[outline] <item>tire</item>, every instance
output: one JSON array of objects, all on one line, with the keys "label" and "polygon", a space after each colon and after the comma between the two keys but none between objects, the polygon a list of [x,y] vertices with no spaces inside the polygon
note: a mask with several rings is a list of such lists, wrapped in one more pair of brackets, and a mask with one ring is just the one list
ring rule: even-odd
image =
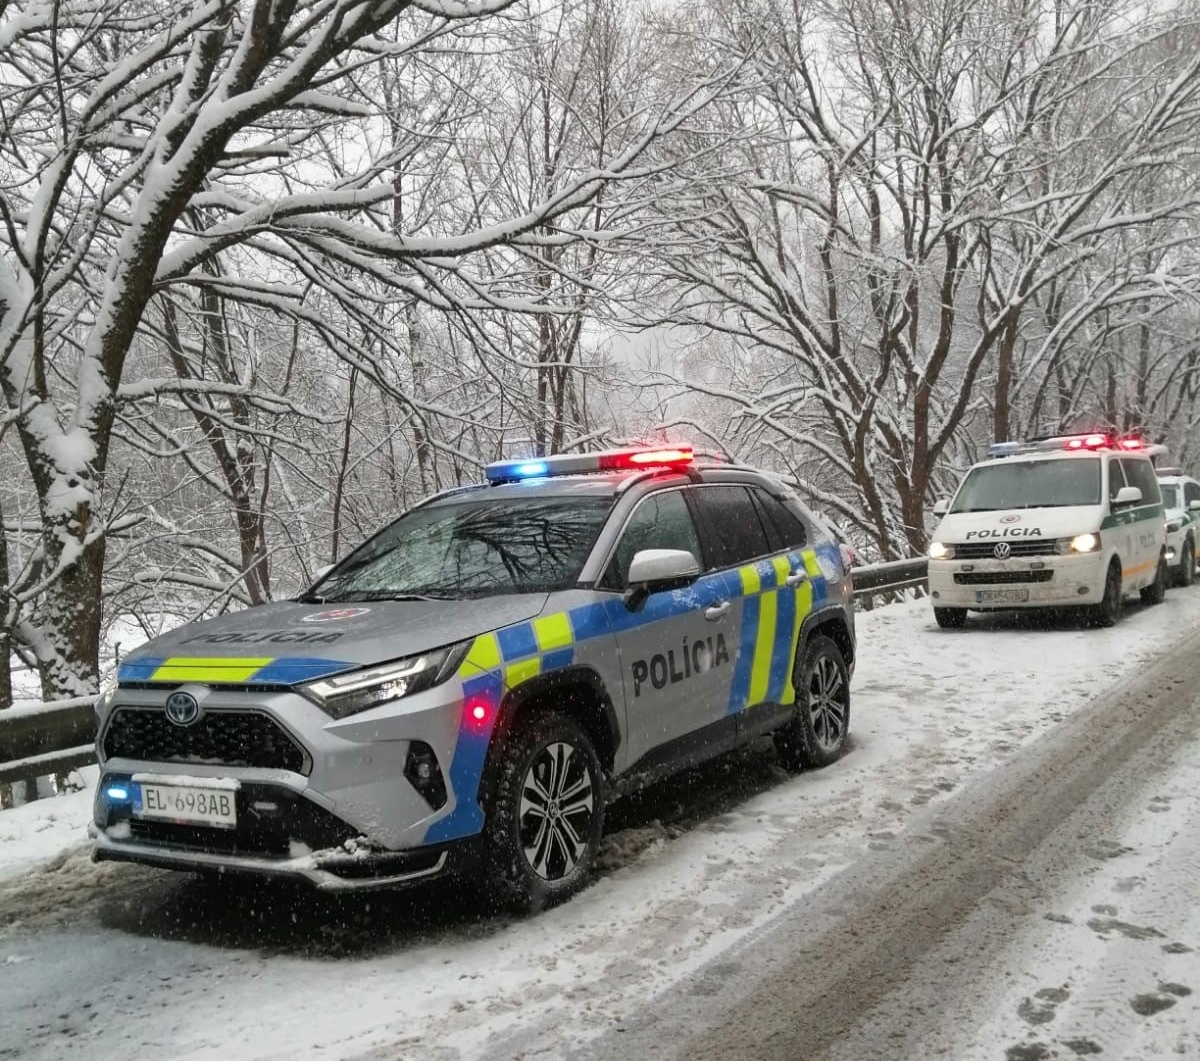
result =
[{"label": "tire", "polygon": [[1104,595],[1100,603],[1091,607],[1090,616],[1092,624],[1099,627],[1113,627],[1121,617],[1123,604],[1122,577],[1119,561],[1114,560],[1110,565],[1106,577]]},{"label": "tire", "polygon": [[1160,555],[1154,581],[1148,586],[1140,589],[1140,597],[1143,604],[1149,606],[1160,604],[1165,598],[1167,583],[1169,575],[1167,564],[1164,556]]},{"label": "tire", "polygon": [[601,764],[589,737],[570,717],[550,712],[519,723],[504,745],[484,831],[486,885],[499,905],[529,913],[568,899],[588,882],[599,849],[605,808],[605,781]]},{"label": "tire", "polygon": [[935,619],[939,627],[945,629],[955,629],[962,628],[965,624],[967,616],[967,608],[939,607],[935,606],[933,610]]},{"label": "tire", "polygon": [[1176,586],[1184,588],[1190,587],[1195,582],[1196,569],[1195,552],[1193,540],[1189,537],[1182,546],[1179,571],[1174,580]]},{"label": "tire", "polygon": [[794,678],[797,712],[793,721],[775,733],[775,741],[781,761],[787,769],[819,768],[834,763],[843,752],[850,721],[850,699],[849,672],[840,648],[831,638],[819,634],[810,638],[796,667]]}]

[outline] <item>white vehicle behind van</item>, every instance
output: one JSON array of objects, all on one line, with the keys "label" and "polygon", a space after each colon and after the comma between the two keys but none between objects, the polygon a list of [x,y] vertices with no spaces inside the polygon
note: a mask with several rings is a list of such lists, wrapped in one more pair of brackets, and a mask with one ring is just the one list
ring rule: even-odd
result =
[{"label": "white vehicle behind van", "polygon": [[1197,536],[1200,532],[1200,482],[1184,474],[1180,468],[1159,467],[1157,471],[1160,489],[1164,504],[1167,540],[1167,555],[1171,585],[1185,587],[1193,584],[1196,573]]}]

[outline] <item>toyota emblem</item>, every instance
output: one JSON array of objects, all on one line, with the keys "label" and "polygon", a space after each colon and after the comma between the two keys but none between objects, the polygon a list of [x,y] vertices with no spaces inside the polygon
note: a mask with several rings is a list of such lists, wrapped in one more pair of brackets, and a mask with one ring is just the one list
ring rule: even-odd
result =
[{"label": "toyota emblem", "polygon": [[1010,544],[1006,542],[1001,542],[995,545],[993,552],[995,558],[1001,560],[1009,558],[1012,550]]},{"label": "toyota emblem", "polygon": [[178,726],[190,726],[198,719],[200,711],[197,699],[190,693],[179,691],[173,693],[166,699],[165,712],[169,721]]}]

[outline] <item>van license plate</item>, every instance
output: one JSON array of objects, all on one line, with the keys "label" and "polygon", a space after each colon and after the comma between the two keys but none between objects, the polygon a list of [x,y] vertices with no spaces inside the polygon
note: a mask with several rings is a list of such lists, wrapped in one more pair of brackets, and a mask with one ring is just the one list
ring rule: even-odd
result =
[{"label": "van license plate", "polygon": [[1029,590],[1025,588],[1013,588],[1009,589],[976,590],[976,603],[1018,603],[1027,602],[1029,598]]},{"label": "van license plate", "polygon": [[154,784],[142,782],[140,786],[140,799],[135,798],[132,810],[134,818],[222,828],[237,828],[236,797],[236,786],[222,787],[198,787],[179,785]]}]

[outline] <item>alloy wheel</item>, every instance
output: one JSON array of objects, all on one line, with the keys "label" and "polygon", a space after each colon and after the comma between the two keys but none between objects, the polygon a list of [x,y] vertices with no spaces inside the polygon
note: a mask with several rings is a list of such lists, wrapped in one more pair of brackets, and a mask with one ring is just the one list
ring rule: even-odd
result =
[{"label": "alloy wheel", "polygon": [[835,660],[823,654],[816,660],[812,670],[809,686],[809,709],[814,734],[821,747],[828,751],[836,748],[844,736],[848,703],[848,687]]},{"label": "alloy wheel", "polygon": [[594,785],[587,758],[569,743],[559,741],[544,746],[532,759],[522,785],[519,809],[519,831],[521,845],[529,865],[538,876],[547,881],[559,880],[573,872],[586,850],[595,808]]}]

